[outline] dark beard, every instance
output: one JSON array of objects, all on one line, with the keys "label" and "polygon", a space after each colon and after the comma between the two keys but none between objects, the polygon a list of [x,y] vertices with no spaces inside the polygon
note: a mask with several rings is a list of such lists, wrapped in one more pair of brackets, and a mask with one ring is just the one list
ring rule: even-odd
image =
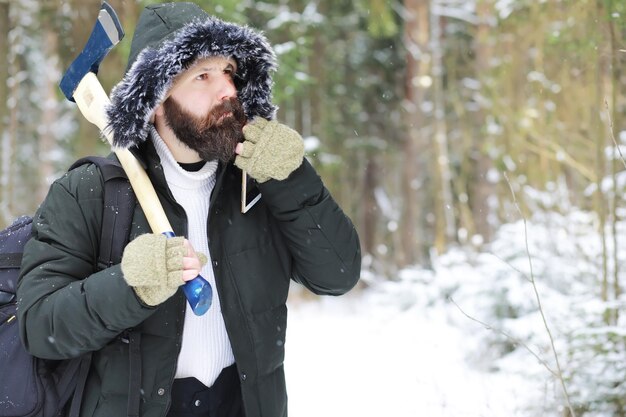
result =
[{"label": "dark beard", "polygon": [[[198,153],[201,159],[205,161],[218,160],[225,163],[229,162],[235,155],[235,146],[244,139],[242,129],[247,120],[241,105],[236,98],[229,99],[214,107],[204,118],[195,116],[182,108],[171,96],[163,103],[165,120],[178,139],[187,146]],[[225,113],[233,114],[219,120]]]}]

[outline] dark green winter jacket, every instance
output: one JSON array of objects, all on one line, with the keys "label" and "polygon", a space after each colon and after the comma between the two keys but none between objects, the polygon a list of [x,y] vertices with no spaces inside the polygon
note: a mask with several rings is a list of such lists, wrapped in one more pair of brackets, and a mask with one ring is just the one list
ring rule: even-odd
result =
[{"label": "dark green winter jacket", "polygon": [[[141,416],[166,416],[181,342],[186,300],[181,291],[157,308],[144,306],[125,282],[119,264],[95,273],[103,208],[103,182],[95,166],[87,165],[70,172],[53,184],[46,199],[38,211],[33,226],[34,236],[26,246],[18,292],[18,315],[23,341],[31,353],[42,358],[60,359],[76,357],[87,352],[94,353],[81,412],[82,416],[121,417],[126,415],[129,384],[129,346],[119,336],[125,329],[134,328],[141,333]],[[318,294],[339,295],[354,287],[360,272],[360,250],[357,234],[352,224],[329,194],[311,165],[306,161],[284,181],[271,180],[258,186],[263,195],[260,202],[244,215],[240,211],[241,171],[232,165],[221,166],[211,199],[208,231],[210,252],[223,314],[240,377],[246,417],[278,417],[288,415],[283,365],[287,310],[285,305],[291,278]],[[152,143],[141,144],[140,153],[175,233],[186,236],[186,216],[181,206],[176,203],[167,187],[162,169]],[[130,239],[150,231],[141,208],[136,207]]]}]

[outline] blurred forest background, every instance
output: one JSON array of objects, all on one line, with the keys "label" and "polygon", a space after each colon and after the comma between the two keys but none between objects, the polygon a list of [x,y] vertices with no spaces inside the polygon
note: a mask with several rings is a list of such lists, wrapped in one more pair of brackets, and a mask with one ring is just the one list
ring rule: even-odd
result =
[{"label": "blurred forest background", "polygon": [[[511,190],[527,185],[543,191],[565,186],[570,203],[596,212],[601,222],[615,220],[617,204],[602,182],[625,168],[611,151],[623,126],[624,104],[623,62],[624,1],[459,0],[377,0],[197,1],[200,5],[216,16],[262,29],[276,49],[280,66],[275,78],[275,101],[280,107],[279,118],[319,145],[308,152],[333,192],[357,224],[365,252],[381,263],[401,266],[428,262],[431,247],[441,253],[452,244],[469,242],[479,245],[489,241],[495,229],[511,216]],[[2,136],[0,227],[17,214],[32,212],[43,198],[51,180],[63,172],[76,157],[106,151],[95,130],[62,95],[57,86],[62,73],[83,47],[95,20],[100,0],[0,0],[0,98],[0,116]],[[151,1],[111,0],[128,35],[103,62],[99,76],[107,91],[122,78],[133,30],[140,10]]]},{"label": "blurred forest background", "polygon": [[[196,0],[203,8],[221,18],[262,29],[275,48],[280,66],[275,76],[274,100],[280,107],[278,117],[305,136],[309,156],[338,201],[357,225],[364,253],[364,270],[394,279],[402,269],[416,264],[429,269],[438,256],[459,247],[479,251],[490,246],[504,225],[545,213],[560,214],[568,225],[574,208],[586,214],[586,240],[594,240],[600,249],[588,258],[596,270],[579,271],[586,293],[603,304],[596,322],[581,312],[581,323],[609,328],[600,338],[561,335],[573,359],[582,348],[589,354],[580,363],[612,358],[600,363],[611,367],[615,375],[598,401],[610,405],[608,415],[625,416],[625,334],[620,331],[625,254],[616,250],[623,246],[626,207],[622,192],[626,182],[625,0]],[[80,156],[108,153],[97,132],[63,96],[57,85],[64,71],[84,45],[99,10],[100,0],[0,0],[0,228],[20,214],[32,214],[47,192],[49,184]],[[147,0],[109,0],[125,27],[126,37],[103,62],[98,76],[108,92],[122,77],[136,20]],[[494,317],[509,318],[522,314],[509,301],[493,296]],[[590,411],[590,400],[581,393],[576,408],[582,414]],[[543,239],[553,244],[554,256],[560,256],[556,234]],[[560,282],[552,287],[566,294],[571,284]],[[589,382],[595,374],[582,375]]]},{"label": "blurred forest background", "polygon": [[[371,266],[382,269],[429,263],[433,248],[438,254],[455,244],[484,245],[499,226],[513,217],[511,192],[529,186],[539,190],[566,190],[567,203],[598,213],[599,226],[617,220],[619,205],[614,196],[619,183],[603,184],[624,170],[624,162],[616,157],[625,110],[623,34],[626,2],[613,0],[546,1],[538,0],[316,0],[240,0],[198,0],[199,4],[212,14],[263,30],[276,49],[280,66],[275,78],[274,100],[280,107],[279,118],[301,132],[309,145],[309,158],[316,164],[332,192],[355,221]],[[79,156],[107,152],[96,131],[62,95],[58,87],[59,78],[83,46],[96,18],[100,0],[0,0],[0,127],[1,135],[0,182],[0,227],[17,215],[34,211],[52,181]],[[110,0],[125,27],[126,37],[103,62],[99,75],[106,91],[121,79],[136,20],[147,0]],[[518,196],[521,206],[528,211],[523,195]]]}]

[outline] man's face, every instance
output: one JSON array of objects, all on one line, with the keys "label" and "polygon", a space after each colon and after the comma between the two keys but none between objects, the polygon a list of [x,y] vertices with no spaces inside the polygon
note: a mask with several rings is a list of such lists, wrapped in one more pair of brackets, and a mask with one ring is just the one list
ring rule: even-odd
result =
[{"label": "man's face", "polygon": [[170,95],[163,104],[164,120],[180,141],[198,153],[203,160],[211,160],[218,159],[226,163],[233,157],[236,144],[243,140],[242,128],[247,121],[242,107],[237,99],[233,78],[237,67],[233,60],[220,57],[214,57],[200,60],[179,78],[172,89]]}]

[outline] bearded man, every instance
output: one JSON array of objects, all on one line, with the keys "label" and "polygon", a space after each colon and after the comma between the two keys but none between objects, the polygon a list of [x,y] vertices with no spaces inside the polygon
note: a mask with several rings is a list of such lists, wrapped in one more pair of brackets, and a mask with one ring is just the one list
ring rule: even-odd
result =
[{"label": "bearded man", "polygon": [[[177,237],[170,239],[151,233],[142,208],[135,208],[130,237],[120,264],[100,270],[95,269],[102,218],[102,177],[94,164],[77,168],[55,182],[35,218],[33,237],[26,246],[18,292],[20,329],[24,343],[33,355],[51,359],[67,359],[91,352],[92,356],[80,416],[257,417],[287,416],[287,401],[283,364],[287,314],[286,301],[291,278],[317,294],[342,295],[356,284],[360,271],[360,248],[356,231],[306,159],[300,134],[273,119],[277,108],[271,103],[272,73],[275,68],[275,55],[264,37],[253,30],[215,19],[190,2],[149,5],[142,13],[134,35],[125,78],[112,90],[108,115],[115,146],[129,148],[144,165]],[[208,313],[197,317],[186,302],[180,286],[201,273],[216,291]],[[261,199],[244,215],[240,210],[240,187],[243,170],[250,176],[249,187],[258,189]],[[133,351],[141,360],[128,363]],[[122,337],[132,328],[133,338]]]}]

